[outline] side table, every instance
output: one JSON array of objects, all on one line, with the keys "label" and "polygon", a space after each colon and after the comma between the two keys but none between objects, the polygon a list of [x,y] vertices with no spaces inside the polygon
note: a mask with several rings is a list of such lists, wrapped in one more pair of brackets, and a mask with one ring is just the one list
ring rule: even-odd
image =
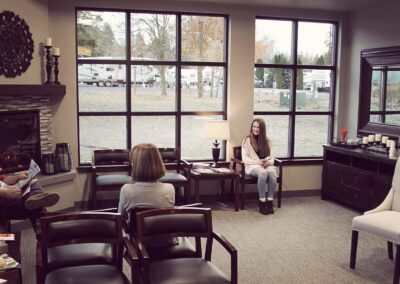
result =
[{"label": "side table", "polygon": [[[21,284],[22,282],[22,272],[21,268],[14,268],[12,269],[11,269],[0,272],[0,279],[4,279],[8,281],[7,284]],[[15,240],[13,241],[7,241],[8,247],[8,254],[12,257],[18,262],[21,263],[21,252],[20,248],[21,240],[21,233],[19,232],[15,232]]]},{"label": "side table", "polygon": [[239,176],[235,171],[227,172],[218,172],[210,171],[206,173],[196,171],[196,169],[192,169],[190,173],[191,177],[195,183],[195,202],[199,202],[199,180],[220,180],[221,194],[225,194],[225,180],[232,180],[234,183],[234,195],[235,211],[239,211]]}]

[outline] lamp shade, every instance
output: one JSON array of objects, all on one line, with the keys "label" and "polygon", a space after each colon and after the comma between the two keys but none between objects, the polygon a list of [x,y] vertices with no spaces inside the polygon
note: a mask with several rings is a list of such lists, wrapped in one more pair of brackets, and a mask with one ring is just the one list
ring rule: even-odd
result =
[{"label": "lamp shade", "polygon": [[211,121],[207,121],[204,126],[204,131],[205,137],[217,140],[226,140],[230,138],[230,129],[228,121],[224,120],[213,120]]}]

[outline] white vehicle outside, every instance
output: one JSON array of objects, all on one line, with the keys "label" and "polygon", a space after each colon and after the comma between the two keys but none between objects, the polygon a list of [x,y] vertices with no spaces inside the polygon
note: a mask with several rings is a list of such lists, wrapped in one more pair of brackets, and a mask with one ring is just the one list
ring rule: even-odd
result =
[{"label": "white vehicle outside", "polygon": [[90,85],[94,84],[100,87],[107,86],[107,87],[116,86],[120,85],[125,83],[125,72],[120,65],[102,64],[79,64],[78,69],[78,83],[84,83]]}]

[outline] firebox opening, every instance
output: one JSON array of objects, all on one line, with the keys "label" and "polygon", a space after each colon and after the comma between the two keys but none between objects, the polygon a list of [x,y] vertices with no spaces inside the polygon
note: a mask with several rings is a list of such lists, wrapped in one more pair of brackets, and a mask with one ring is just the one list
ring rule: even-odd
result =
[{"label": "firebox opening", "polygon": [[0,174],[4,174],[24,170],[29,168],[30,159],[34,159],[36,163],[40,164],[41,160],[40,127],[40,110],[28,110],[26,111],[16,111],[0,112]]}]

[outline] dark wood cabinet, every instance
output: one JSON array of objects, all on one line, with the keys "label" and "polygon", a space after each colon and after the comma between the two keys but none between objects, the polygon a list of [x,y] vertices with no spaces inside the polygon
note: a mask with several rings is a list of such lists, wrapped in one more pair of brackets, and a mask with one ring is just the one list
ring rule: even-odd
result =
[{"label": "dark wood cabinet", "polygon": [[396,162],[394,159],[389,159],[387,155],[372,153],[359,148],[353,149],[327,145],[324,145],[324,155],[322,177],[322,183],[321,198],[333,200],[357,210],[364,211],[373,209],[383,201],[390,189]]}]

